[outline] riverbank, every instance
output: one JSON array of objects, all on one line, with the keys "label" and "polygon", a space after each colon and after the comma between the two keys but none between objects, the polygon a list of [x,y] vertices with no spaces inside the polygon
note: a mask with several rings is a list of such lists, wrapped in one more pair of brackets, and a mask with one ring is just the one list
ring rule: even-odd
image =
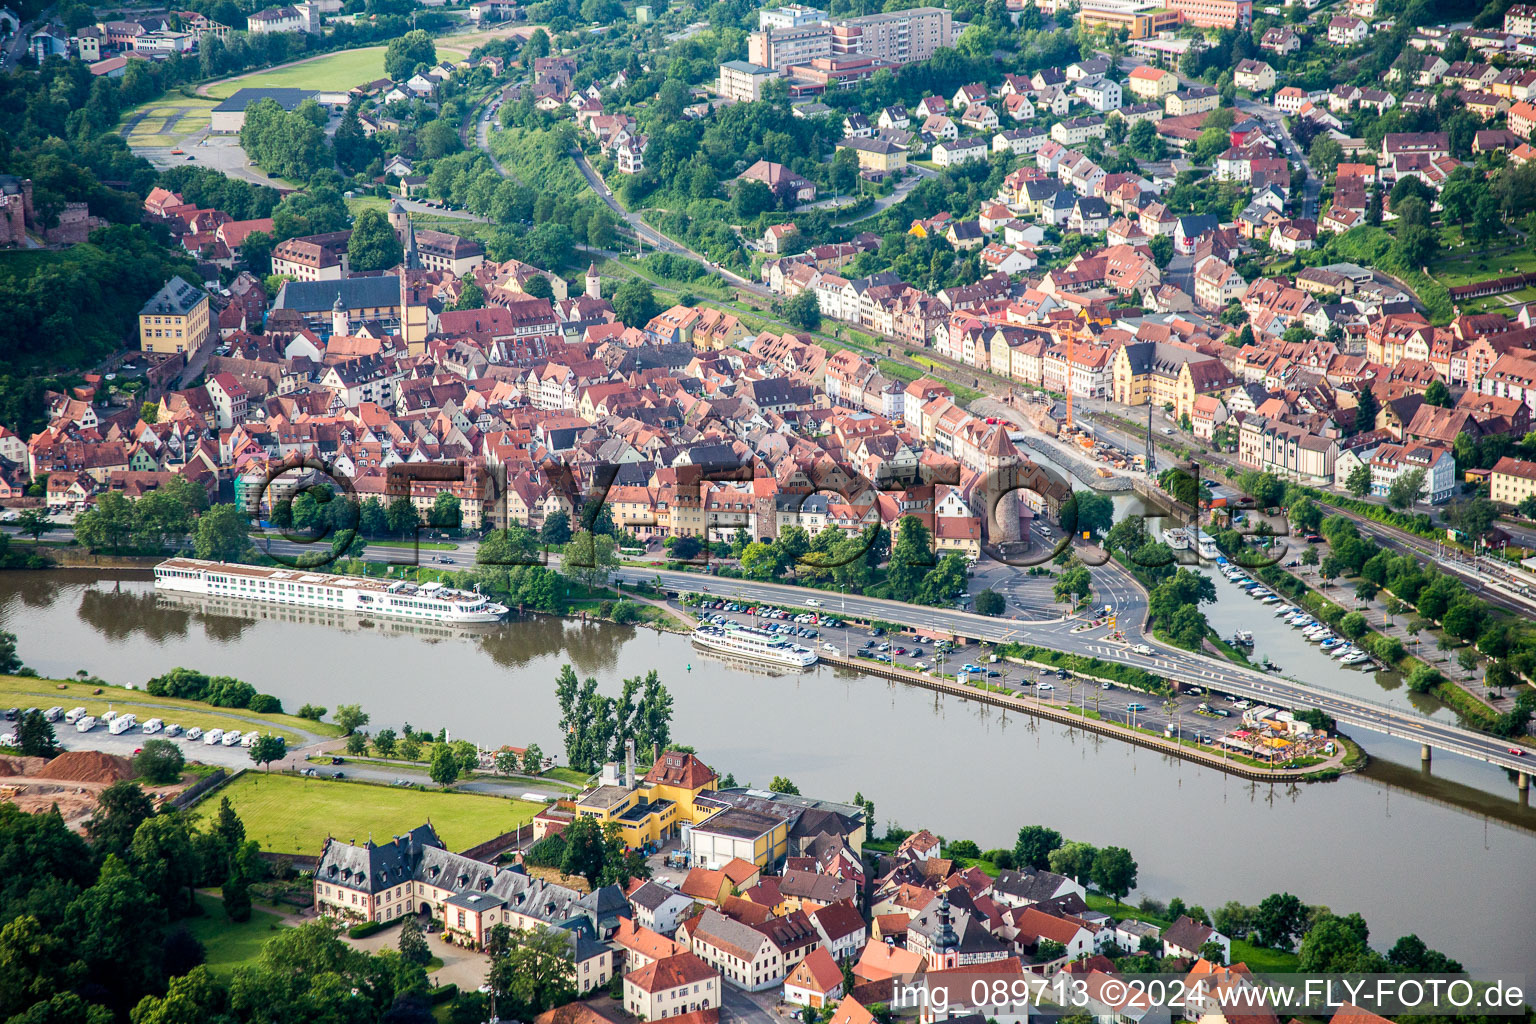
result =
[{"label": "riverbank", "polygon": [[[656,668],[674,698],[673,734],[721,774],[765,788],[775,774],[789,774],[802,791],[846,799],[859,789],[875,802],[881,829],[893,822],[974,839],[985,848],[1011,845],[1020,825],[1040,822],[1097,847],[1155,833],[1157,844],[1139,844],[1140,890],[1213,905],[1234,898],[1253,904],[1272,891],[1306,893],[1310,901],[1364,914],[1384,935],[1415,931],[1434,948],[1453,949],[1480,974],[1519,970],[1520,951],[1536,940],[1536,894],[1486,884],[1486,878],[1521,877],[1536,833],[1536,811],[1522,804],[1503,772],[1467,758],[1438,756],[1427,770],[1412,738],[1360,732],[1371,752],[1371,765],[1324,786],[1252,781],[1139,745],[1022,712],[828,664],[788,675],[705,657],[682,635],[544,615],[472,630],[318,621],[310,610],[277,606],[227,608],[202,600],[168,603],[142,571],[100,573],[0,573],[0,625],[19,636],[18,655],[45,676],[67,678],[82,668],[113,681],[142,681],[178,666],[239,666],[235,674],[288,705],[362,703],[372,732],[412,723],[416,730],[559,752],[565,737],[551,683],[567,663],[608,697],[620,693],[623,679]],[[1208,828],[1169,828],[1169,821],[1212,821],[1217,814],[1223,833],[1248,837],[1242,858],[1211,858]],[[1357,857],[1319,859],[1327,836],[1355,836]],[[1411,902],[1401,898],[1402,877],[1437,877],[1437,885]],[[405,772],[379,767],[389,780]]]},{"label": "riverbank", "polygon": [[[822,660],[829,664],[945,693],[1042,718],[1154,750],[1252,781],[1326,781],[1338,778],[1357,765],[1346,766],[1348,749],[1340,748],[1326,758],[1294,768],[1269,767],[1247,758],[1208,750],[1193,741],[1176,739],[1100,717],[1096,711],[1020,696],[983,680],[968,683],[930,674],[823,653]],[[1019,660],[1015,663],[1045,669],[1046,664]],[[1079,672],[1080,676],[1102,682],[1100,678]]]}]

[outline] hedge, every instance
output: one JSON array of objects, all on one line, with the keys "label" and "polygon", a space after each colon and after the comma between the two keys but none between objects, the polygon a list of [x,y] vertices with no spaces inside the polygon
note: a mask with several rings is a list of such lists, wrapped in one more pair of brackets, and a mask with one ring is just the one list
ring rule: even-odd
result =
[{"label": "hedge", "polygon": [[354,939],[361,939],[369,936],[385,928],[385,922],[370,921],[355,925],[349,928],[347,934]]}]

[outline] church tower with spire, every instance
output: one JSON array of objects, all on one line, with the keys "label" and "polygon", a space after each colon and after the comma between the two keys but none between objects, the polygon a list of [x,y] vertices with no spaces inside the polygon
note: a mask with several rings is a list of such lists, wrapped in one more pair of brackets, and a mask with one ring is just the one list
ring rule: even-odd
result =
[{"label": "church tower with spire", "polygon": [[937,913],[938,925],[927,959],[929,970],[947,969],[958,966],[960,940],[953,926],[952,915],[947,893],[940,895],[940,901]]}]

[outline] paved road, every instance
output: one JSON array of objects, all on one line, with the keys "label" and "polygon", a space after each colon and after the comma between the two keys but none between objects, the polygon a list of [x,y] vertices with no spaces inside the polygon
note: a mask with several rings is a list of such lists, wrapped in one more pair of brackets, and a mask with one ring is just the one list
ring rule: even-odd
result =
[{"label": "paved road", "polygon": [[[1060,651],[1145,667],[1185,683],[1291,708],[1318,708],[1336,719],[1341,725],[1409,737],[1440,749],[1492,763],[1509,770],[1528,772],[1535,760],[1511,753],[1509,743],[1401,710],[1173,648],[1142,632],[1143,615],[1132,599],[1116,614],[1130,644],[1144,643],[1155,648],[1152,657],[1136,656],[1127,648],[1107,643],[1093,632],[1074,632],[1070,619],[1054,623],[1028,623],[939,608],[924,608],[858,595],[847,595],[827,604],[828,611],[842,611],[862,619],[894,621],[989,642],[1038,643]],[[614,574],[622,582],[645,582],[660,579],[663,586],[680,591],[704,591],[787,605],[804,605],[806,590],[795,587],[722,578],[706,579],[691,573],[624,568]]]},{"label": "paved road", "polygon": [[[890,195],[876,197],[869,209],[841,223],[850,224],[861,222],[882,213],[891,206],[904,200],[919,183],[926,178],[936,176],[936,172],[916,164],[909,164],[909,170],[915,172],[898,183]],[[838,197],[809,204],[807,209],[824,209],[834,211],[852,197]]]},{"label": "paved road", "polygon": [[1284,123],[1284,114],[1272,105],[1251,100],[1238,99],[1235,104],[1239,110],[1264,121],[1279,135],[1279,144],[1286,157],[1306,170],[1307,178],[1303,187],[1302,218],[1316,219],[1319,212],[1319,203],[1322,181],[1310,166],[1307,155],[1296,143]]},{"label": "paved road", "polygon": [[630,226],[631,230],[641,239],[661,251],[697,259],[734,285],[766,297],[771,297],[772,293],[766,286],[743,277],[711,261],[705,256],[690,249],[683,243],[660,232],[645,222],[641,214],[629,211],[619,204],[604,181],[580,150],[573,149],[570,154],[591,190],[617,215]]}]

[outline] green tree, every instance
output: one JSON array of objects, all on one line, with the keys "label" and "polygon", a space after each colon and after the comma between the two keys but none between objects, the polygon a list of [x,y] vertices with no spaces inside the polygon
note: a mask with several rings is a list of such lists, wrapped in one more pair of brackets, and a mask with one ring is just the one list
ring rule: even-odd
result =
[{"label": "green tree", "polygon": [[241,558],[250,547],[248,532],[248,522],[244,514],[232,504],[218,504],[211,507],[197,518],[194,533],[194,552],[197,558],[219,561],[235,561]]},{"label": "green tree", "polygon": [[916,595],[919,584],[929,568],[935,565],[932,533],[920,519],[912,515],[905,515],[898,521],[887,572],[887,580],[890,594],[895,600],[911,601]]},{"label": "green tree", "polygon": [[250,749],[250,758],[254,763],[264,766],[269,773],[271,762],[284,758],[287,754],[286,741],[283,736],[268,733],[260,736],[253,744]]},{"label": "green tree", "polygon": [[373,738],[373,746],[382,757],[389,758],[393,757],[397,748],[397,735],[394,729],[386,728],[379,731]]},{"label": "green tree", "polygon": [[1354,433],[1361,433],[1368,432],[1374,429],[1380,406],[1374,392],[1368,387],[1362,387],[1358,393],[1354,424]]},{"label": "green tree", "polygon": [[1040,825],[1029,825],[1020,828],[1014,848],[1014,859],[1021,868],[1026,866],[1039,870],[1049,869],[1051,854],[1062,847],[1063,841],[1062,835],[1057,831]]},{"label": "green tree", "polygon": [[1074,605],[1088,598],[1092,591],[1091,574],[1087,568],[1079,564],[1069,567],[1058,576],[1053,586],[1053,597],[1057,601]]},{"label": "green tree", "polygon": [[1369,467],[1362,464],[1353,468],[1346,477],[1345,485],[1347,490],[1355,497],[1362,497],[1370,490],[1371,482],[1371,473]]},{"label": "green tree", "polygon": [[1093,882],[1101,892],[1114,896],[1117,907],[1125,895],[1135,888],[1137,881],[1138,865],[1127,849],[1110,846],[1098,851],[1093,861],[1092,872]]},{"label": "green tree", "polygon": [[349,265],[356,271],[378,271],[399,265],[402,260],[402,247],[384,212],[376,208],[366,208],[357,216],[348,244]]},{"label": "green tree", "polygon": [[435,45],[430,35],[425,30],[412,30],[390,41],[385,51],[384,68],[387,75],[398,82],[410,78],[420,64],[433,65],[437,61]]},{"label": "green tree", "polygon": [[807,331],[813,331],[820,328],[822,319],[819,301],[815,292],[810,290],[804,290],[785,302],[781,308],[782,316],[793,325]]},{"label": "green tree", "polygon": [[1387,505],[1398,510],[1409,508],[1419,500],[1424,488],[1426,474],[1424,470],[1416,468],[1400,473],[1388,486],[1386,496]]},{"label": "green tree", "polygon": [[161,739],[149,739],[144,742],[139,752],[135,755],[132,762],[136,775],[154,785],[168,785],[178,780],[185,764],[185,758],[179,746],[169,741]]},{"label": "green tree", "polygon": [[604,869],[607,855],[606,843],[600,826],[596,820],[588,818],[580,818],[568,825],[562,834],[565,840],[564,852],[560,866],[561,871],[568,875],[584,877],[595,889]]},{"label": "green tree", "polygon": [[976,593],[974,600],[975,611],[980,614],[992,616],[1001,615],[1006,609],[1006,600],[994,590],[986,589]]},{"label": "green tree", "polygon": [[780,776],[774,776],[769,788],[770,792],[791,795],[800,795],[800,791],[796,785],[788,778]]},{"label": "green tree", "polygon": [[1306,921],[1306,908],[1296,896],[1288,893],[1274,893],[1264,899],[1255,910],[1252,923],[1258,943],[1269,948],[1290,949],[1296,937],[1302,934]]},{"label": "green tree", "polygon": [[462,519],[460,499],[455,495],[444,490],[436,496],[429,514],[429,524],[435,528],[444,529],[458,529]]},{"label": "green tree", "polygon": [[621,283],[610,299],[615,312],[621,322],[630,327],[642,328],[661,311],[649,284],[641,278],[631,277]]},{"label": "green tree", "polygon": [[543,756],[541,748],[536,744],[530,744],[524,751],[521,762],[521,766],[524,773],[530,775],[537,775],[542,773],[543,768],[542,764]]},{"label": "green tree", "polygon": [[15,523],[20,533],[32,537],[34,541],[39,540],[42,535],[54,528],[54,524],[43,511],[36,509],[25,509],[18,514]]},{"label": "green tree", "polygon": [[432,954],[416,914],[406,914],[403,922],[398,943],[400,955],[407,962],[424,967],[432,958]]},{"label": "green tree", "polygon": [[221,896],[224,913],[232,923],[242,923],[250,920],[253,911],[248,879],[237,873],[232,873],[224,882],[221,889]]},{"label": "green tree", "polygon": [[429,772],[431,780],[443,786],[451,786],[460,776],[460,761],[447,743],[437,743],[433,749]]},{"label": "green tree", "polygon": [[419,515],[414,505],[408,497],[402,496],[390,501],[386,508],[386,520],[390,532],[403,536],[413,533],[420,525]]},{"label": "green tree", "polygon": [[560,929],[540,928],[510,933],[504,941],[504,952],[491,958],[488,980],[499,1013],[508,1019],[531,1019],[549,1009],[571,1002],[577,994],[573,984],[572,956],[569,932]]},{"label": "green tree", "polygon": [[[1148,244],[1155,263],[1160,270],[1166,268],[1175,254],[1174,244],[1170,236],[1160,235],[1153,237]],[[1138,121],[1137,126],[1144,124],[1150,129],[1152,127],[1150,122]]]},{"label": "green tree", "polygon": [[1097,851],[1092,845],[1083,842],[1071,841],[1050,853],[1048,860],[1051,871],[1070,877],[1079,882],[1086,882],[1090,880]]},{"label": "green tree", "polygon": [[20,717],[15,728],[16,744],[23,756],[50,758],[58,753],[59,749],[52,724],[48,722],[42,711],[33,709],[24,712]]},{"label": "green tree", "polygon": [[556,509],[547,516],[541,525],[539,533],[539,539],[546,544],[557,545],[563,545],[571,541],[572,533],[569,515],[562,510]]},{"label": "green tree", "polygon": [[606,584],[609,574],[619,564],[614,538],[610,536],[600,536],[583,530],[577,532],[566,545],[562,561],[562,571],[590,587],[599,587]]},{"label": "green tree", "polygon": [[360,704],[342,704],[336,708],[334,719],[335,723],[342,731],[344,735],[349,735],[370,723],[370,716],[363,711]]},{"label": "green tree", "polygon": [[369,745],[369,735],[365,732],[360,731],[347,734],[345,742],[345,749],[348,754],[354,756],[363,756],[368,753]]},{"label": "green tree", "polygon": [[1369,951],[1367,944],[1369,934],[1367,925],[1358,913],[1342,917],[1328,915],[1313,925],[1302,940],[1298,952],[1298,966],[1302,972],[1331,973],[1344,973],[1361,969]]}]

